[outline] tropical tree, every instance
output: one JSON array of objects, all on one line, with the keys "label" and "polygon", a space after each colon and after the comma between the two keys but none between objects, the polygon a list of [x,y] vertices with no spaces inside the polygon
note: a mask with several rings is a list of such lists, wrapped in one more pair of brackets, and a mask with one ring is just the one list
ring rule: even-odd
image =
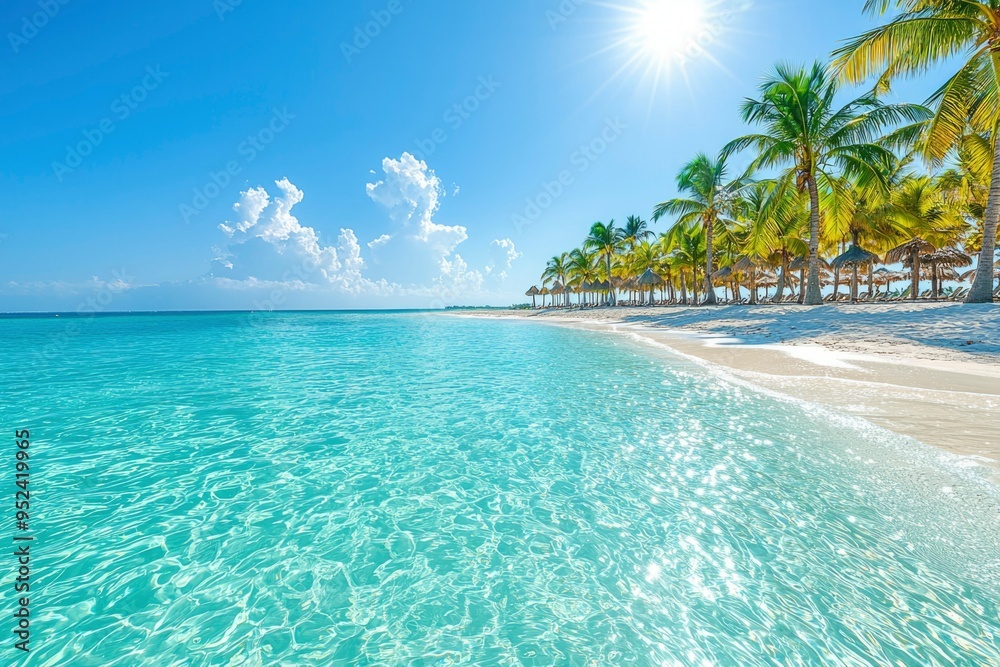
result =
[{"label": "tropical tree", "polygon": [[[565,288],[566,285],[570,262],[570,257],[569,253],[564,253],[554,257],[549,260],[545,269],[542,275],[542,281],[546,284],[557,282]],[[564,304],[569,306],[569,290],[564,291]]]},{"label": "tropical tree", "polygon": [[740,189],[744,184],[744,179],[728,180],[727,175],[728,170],[725,155],[713,159],[704,154],[700,154],[681,169],[677,177],[677,186],[680,193],[687,196],[666,201],[657,205],[653,214],[654,223],[668,215],[678,216],[675,225],[686,227],[698,222],[705,237],[706,261],[705,288],[706,292],[705,305],[715,305],[717,300],[711,276],[714,270],[713,261],[713,245],[716,226],[725,222],[732,212],[734,202]]},{"label": "tropical tree", "polygon": [[924,176],[908,176],[893,191],[892,202],[893,214],[902,229],[898,245],[888,250],[886,257],[888,262],[902,261],[911,263],[911,283],[910,298],[914,300],[919,296],[920,268],[920,254],[928,254],[957,242],[964,236],[968,226],[960,204],[952,200],[942,180]]},{"label": "tropical tree", "polygon": [[[623,229],[616,227],[613,219],[608,223],[596,222],[592,226],[584,245],[586,249],[595,251],[601,254],[605,263],[605,271],[606,279],[610,282],[612,278],[613,257],[624,241]],[[607,304],[612,306],[616,304],[616,296],[613,284],[608,291]]]},{"label": "tropical tree", "polygon": [[596,255],[579,249],[574,249],[570,253],[567,279],[571,288],[578,291],[580,304],[587,303],[587,292],[586,285],[596,280],[597,270],[597,262]]},{"label": "tropical tree", "polygon": [[747,188],[739,203],[737,215],[741,232],[739,248],[746,258],[763,260],[780,268],[776,290],[772,302],[779,303],[783,300],[785,289],[788,283],[789,266],[792,258],[806,254],[809,245],[801,238],[808,223],[808,208],[806,198],[794,188],[781,187],[779,182],[772,180],[759,181]]},{"label": "tropical tree", "polygon": [[[631,277],[638,278],[642,276],[647,270],[651,270],[655,273],[659,267],[662,261],[662,248],[659,244],[651,242],[647,240],[643,240],[635,246],[632,250],[628,272]],[[643,291],[642,286],[638,286],[641,296]],[[653,288],[651,287],[650,291],[651,301],[652,299]]]},{"label": "tropical tree", "polygon": [[634,248],[640,243],[649,239],[654,233],[649,230],[647,222],[643,220],[638,216],[629,216],[623,229],[623,237],[624,241],[630,248]]},{"label": "tropical tree", "polygon": [[[780,179],[785,187],[793,186],[808,194],[810,206],[808,282],[805,303],[818,306],[823,303],[819,272],[819,250],[822,218],[832,221],[849,219],[852,215],[850,196],[841,177],[863,185],[879,183],[886,187],[884,176],[895,158],[889,145],[913,138],[931,115],[928,109],[915,105],[886,105],[871,93],[835,107],[839,87],[822,63],[817,62],[811,68],[794,68],[779,64],[760,86],[760,98],[745,101],[741,110],[744,121],[761,127],[763,131],[734,140],[723,151],[724,157],[751,148],[758,152],[752,163],[752,170],[785,167]],[[883,131],[895,128],[893,135],[883,138]]]},{"label": "tropical tree", "polygon": [[697,285],[699,269],[705,265],[705,258],[707,253],[706,237],[700,224],[696,222],[685,225],[676,225],[669,231],[661,235],[658,242],[667,258],[667,263],[670,267],[670,273],[678,278],[680,284],[681,296],[680,302],[686,305],[690,303],[687,294],[689,272],[691,277],[690,285],[692,289],[694,303],[698,304],[698,290]]},{"label": "tropical tree", "polygon": [[989,136],[970,132],[962,140],[949,160],[952,166],[939,174],[935,182],[947,205],[968,221],[977,231],[965,238],[966,249],[971,253],[979,253],[982,249],[983,230],[990,189],[992,162],[992,143]]},{"label": "tropical tree", "polygon": [[926,73],[937,64],[959,62],[959,69],[930,99],[936,110],[925,141],[925,156],[939,162],[968,135],[969,128],[981,136],[989,136],[990,186],[982,227],[983,235],[981,254],[975,278],[966,303],[992,302],[993,265],[1000,214],[1000,142],[996,141],[1000,116],[997,91],[1000,82],[1000,0],[867,0],[864,9],[870,15],[883,16],[891,11],[899,12],[889,23],[871,30],[852,40],[834,54],[836,69],[847,82],[858,83],[877,76],[877,90],[888,90],[895,80]]}]

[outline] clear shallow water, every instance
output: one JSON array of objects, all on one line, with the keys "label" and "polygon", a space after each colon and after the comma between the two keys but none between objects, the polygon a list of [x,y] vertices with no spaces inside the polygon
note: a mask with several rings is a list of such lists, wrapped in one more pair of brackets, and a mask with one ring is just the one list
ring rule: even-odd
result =
[{"label": "clear shallow water", "polygon": [[[37,583],[30,665],[875,665],[1000,665],[1000,530],[998,494],[969,471],[936,463],[934,454],[895,436],[725,382],[702,369],[620,337],[521,323],[409,315],[233,315],[0,320],[0,425],[32,429]],[[3,565],[0,586],[9,592],[12,577]]]}]

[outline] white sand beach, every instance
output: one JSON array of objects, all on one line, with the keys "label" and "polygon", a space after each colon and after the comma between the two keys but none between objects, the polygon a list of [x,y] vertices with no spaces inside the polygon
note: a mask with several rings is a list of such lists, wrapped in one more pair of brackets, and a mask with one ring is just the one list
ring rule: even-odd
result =
[{"label": "white sand beach", "polygon": [[911,437],[995,470],[990,476],[1000,482],[1000,307],[993,305],[974,306],[952,303],[896,303],[861,305],[832,305],[816,308],[766,305],[707,308],[598,308],[582,310],[478,311],[467,313],[479,317],[521,317],[547,323],[634,333],[666,346],[676,352],[725,369],[734,376],[779,393],[825,405]]}]

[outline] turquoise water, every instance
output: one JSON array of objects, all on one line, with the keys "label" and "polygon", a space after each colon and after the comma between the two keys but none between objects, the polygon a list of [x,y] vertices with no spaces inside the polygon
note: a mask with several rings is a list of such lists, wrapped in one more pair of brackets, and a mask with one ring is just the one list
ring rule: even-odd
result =
[{"label": "turquoise water", "polygon": [[[29,427],[33,437],[34,573],[32,654],[14,664],[75,666],[270,665],[1000,665],[1000,495],[968,469],[936,461],[934,453],[912,442],[805,405],[771,398],[623,336],[512,322],[394,314],[231,314],[0,320],[0,425],[7,432]],[[11,608],[12,558],[0,563],[4,605]]]}]

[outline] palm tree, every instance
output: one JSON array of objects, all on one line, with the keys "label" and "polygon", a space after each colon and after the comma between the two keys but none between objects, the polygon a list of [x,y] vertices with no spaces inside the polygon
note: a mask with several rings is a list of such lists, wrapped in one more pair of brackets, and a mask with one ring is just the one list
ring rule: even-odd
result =
[{"label": "palm tree", "polygon": [[[564,287],[566,286],[566,279],[568,272],[570,260],[569,253],[563,253],[550,259],[542,275],[542,281],[546,284],[553,282],[557,282]],[[564,291],[564,304],[569,306],[569,290]]]},{"label": "palm tree", "polygon": [[822,217],[842,220],[851,216],[850,200],[839,177],[843,175],[863,184],[885,181],[883,175],[895,157],[890,149],[878,141],[886,128],[907,122],[911,123],[900,129],[897,137],[912,135],[930,116],[929,110],[916,105],[885,105],[874,94],[864,95],[839,108],[834,105],[839,87],[822,63],[817,62],[809,69],[779,65],[760,87],[760,100],[746,100],[741,110],[745,122],[761,126],[764,131],[734,140],[723,151],[724,156],[753,147],[758,153],[752,164],[752,169],[787,166],[781,178],[786,187],[793,185],[810,194],[809,273],[805,304],[822,305],[819,269],[819,249]]},{"label": "palm tree", "polygon": [[568,279],[571,286],[580,291],[580,297],[581,303],[586,303],[587,284],[591,284],[597,280],[597,255],[575,248],[570,254],[567,270]]},{"label": "palm tree", "polygon": [[[621,246],[624,240],[623,231],[615,226],[613,218],[608,224],[597,222],[593,224],[584,245],[586,249],[596,251],[603,255],[605,263],[605,270],[606,280],[610,282],[612,278],[612,264],[615,253]],[[615,289],[613,285],[608,291],[607,305],[611,306],[616,305]]]},{"label": "palm tree", "polygon": [[677,177],[678,191],[688,197],[668,200],[657,205],[652,216],[655,223],[668,214],[679,216],[674,225],[688,226],[697,221],[702,225],[706,246],[705,305],[715,305],[717,300],[711,276],[714,271],[713,258],[714,231],[717,225],[726,221],[726,217],[731,215],[734,201],[745,179],[738,179],[731,182],[727,181],[727,164],[725,155],[713,160],[704,154],[699,154],[681,170]]},{"label": "palm tree", "polygon": [[671,269],[671,274],[676,274],[680,283],[681,297],[680,302],[686,306],[690,303],[687,294],[688,284],[687,276],[690,271],[694,304],[698,304],[698,293],[697,284],[699,268],[705,265],[706,249],[706,238],[703,228],[697,222],[686,225],[676,225],[669,231],[661,235],[658,242],[667,257],[667,262]]},{"label": "palm tree", "polygon": [[993,266],[1000,212],[1000,142],[996,141],[998,130],[998,89],[1000,77],[1000,2],[996,0],[867,0],[864,10],[870,15],[881,16],[896,9],[900,13],[887,24],[871,30],[852,40],[834,54],[836,69],[847,82],[859,83],[876,75],[878,89],[887,91],[895,79],[926,73],[934,66],[958,58],[960,69],[930,98],[936,109],[923,150],[928,158],[939,162],[967,136],[970,126],[974,133],[990,135],[992,164],[988,200],[982,225],[983,235],[982,249],[974,283],[966,299],[967,303],[992,302]]},{"label": "palm tree", "polygon": [[739,204],[740,248],[745,257],[766,262],[780,269],[776,291],[772,301],[779,304],[783,299],[788,280],[790,259],[808,253],[808,246],[801,237],[808,220],[808,211],[805,197],[794,189],[781,187],[780,183],[772,180],[758,182],[747,188]]},{"label": "palm tree", "polygon": [[910,299],[915,300],[919,295],[920,269],[921,257],[958,241],[965,233],[967,226],[960,204],[950,199],[944,183],[926,176],[909,176],[893,192],[892,203],[894,214],[905,228],[898,243],[887,251],[886,261],[910,263],[911,272],[911,286]]},{"label": "palm tree", "polygon": [[634,248],[641,242],[650,238],[653,234],[648,228],[648,224],[638,216],[628,216],[623,232],[623,237],[624,241],[630,248]]},{"label": "palm tree", "polygon": [[[644,239],[633,248],[629,270],[630,275],[636,279],[644,275],[646,271],[651,271],[655,272],[662,260],[662,249],[660,245]],[[643,286],[636,283],[639,289],[641,302],[643,295]],[[650,301],[653,301],[653,292],[655,288],[650,285]]]}]

